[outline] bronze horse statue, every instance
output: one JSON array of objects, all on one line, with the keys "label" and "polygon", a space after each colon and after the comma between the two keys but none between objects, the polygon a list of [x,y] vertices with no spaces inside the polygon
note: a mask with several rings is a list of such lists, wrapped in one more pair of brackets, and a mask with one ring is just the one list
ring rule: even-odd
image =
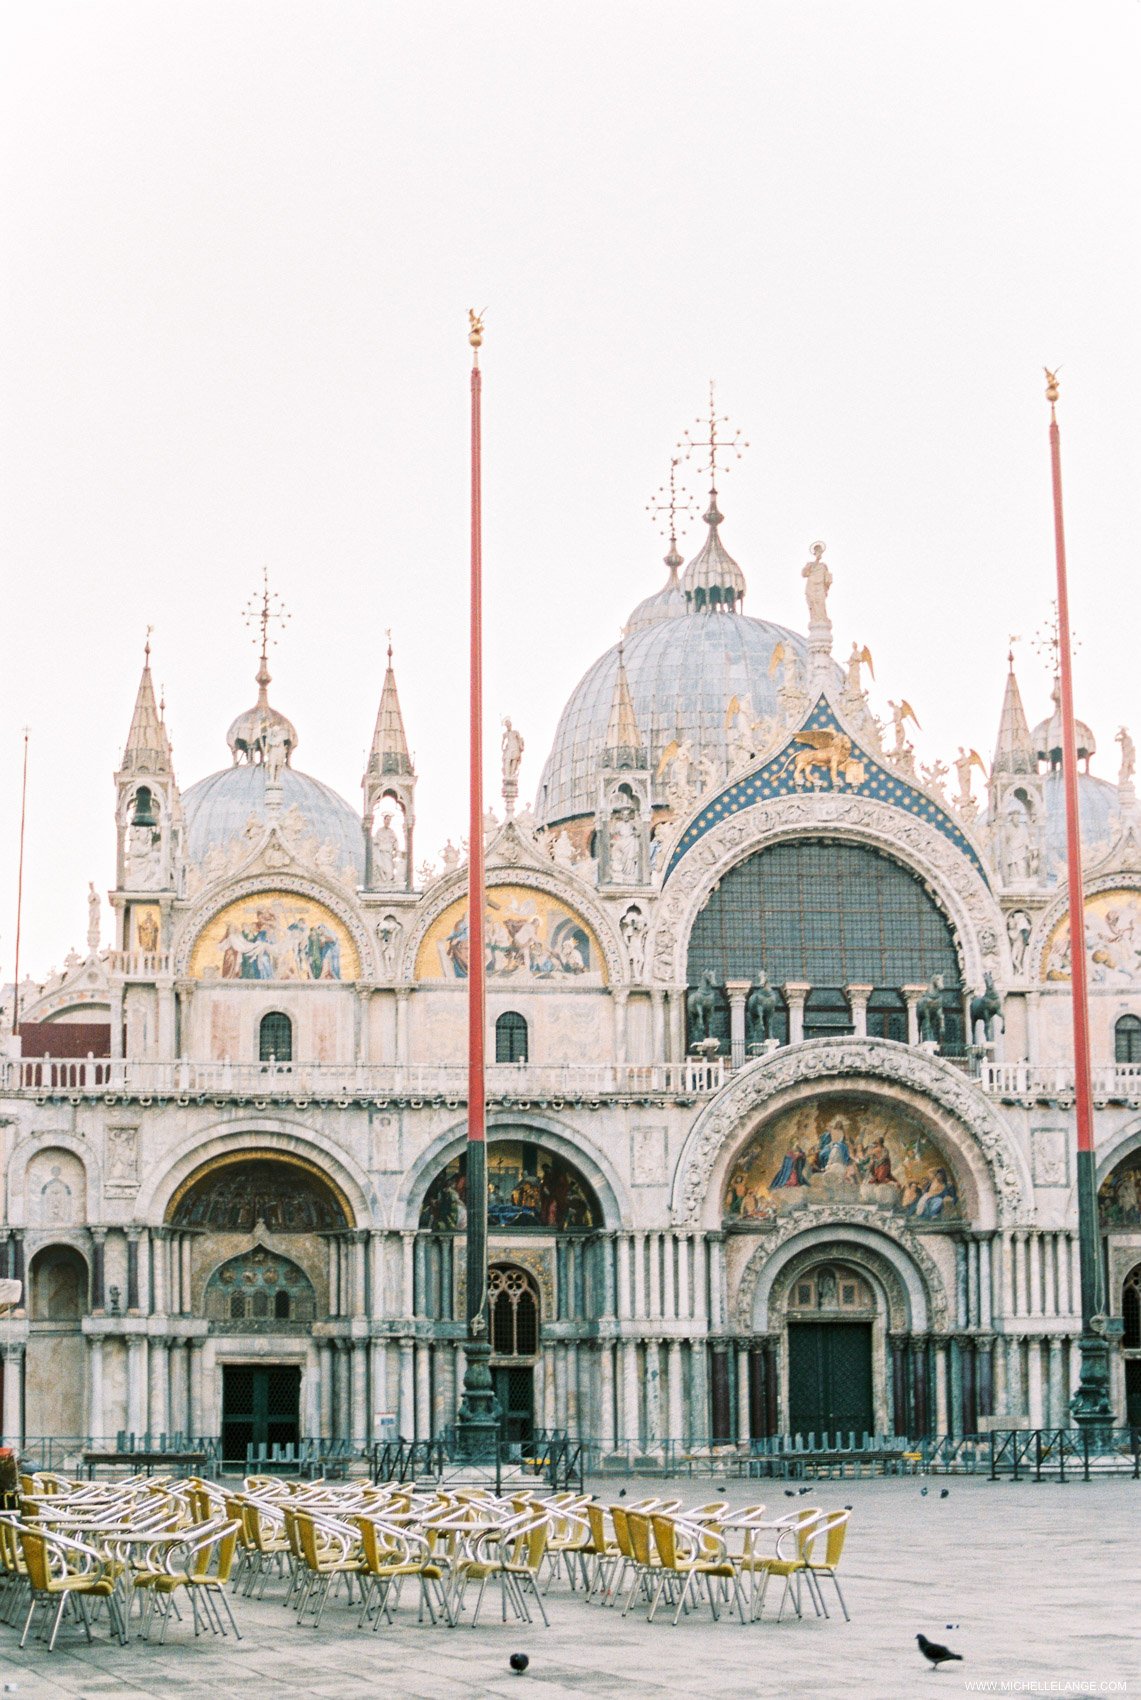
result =
[{"label": "bronze horse statue", "polygon": [[995,1036],[994,1029],[995,1018],[1000,1020],[1005,1032],[1005,1019],[1002,1013],[1003,999],[995,987],[992,974],[988,972],[984,974],[984,993],[973,996],[970,1003],[970,1030],[973,1043],[978,1024],[982,1023],[985,1041],[992,1042]]},{"label": "bronze horse statue", "polygon": [[702,972],[699,984],[687,991],[686,1006],[689,1023],[689,1037],[691,1046],[709,1036],[711,1022],[716,1003],[714,973],[708,970]]}]

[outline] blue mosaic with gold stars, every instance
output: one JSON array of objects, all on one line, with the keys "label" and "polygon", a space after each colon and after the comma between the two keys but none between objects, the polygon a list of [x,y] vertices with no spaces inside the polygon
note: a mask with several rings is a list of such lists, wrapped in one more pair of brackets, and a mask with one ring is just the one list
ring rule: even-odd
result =
[{"label": "blue mosaic with gold stars", "polygon": [[686,854],[714,826],[745,809],[775,798],[798,795],[806,798],[834,790],[887,803],[924,821],[950,841],[972,864],[987,883],[987,875],[975,849],[949,812],[899,775],[880,765],[842,728],[826,699],[821,695],[800,732],[758,770],[743,775],[707,804],[684,831],[669,860],[663,886]]}]

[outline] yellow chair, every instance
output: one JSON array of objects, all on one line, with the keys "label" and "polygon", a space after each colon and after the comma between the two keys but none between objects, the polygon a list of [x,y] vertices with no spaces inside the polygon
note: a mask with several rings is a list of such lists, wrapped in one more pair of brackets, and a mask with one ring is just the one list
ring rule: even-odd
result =
[{"label": "yellow chair", "polygon": [[115,1581],[103,1559],[95,1550],[73,1539],[25,1525],[17,1529],[26,1566],[31,1598],[19,1646],[24,1648],[36,1608],[40,1605],[48,1614],[55,1603],[48,1648],[53,1651],[62,1616],[69,1600],[73,1601],[88,1641],[92,1640],[88,1600],[106,1600],[113,1628],[122,1643],[126,1638],[115,1590]]},{"label": "yellow chair", "polygon": [[669,1577],[682,1582],[673,1624],[677,1624],[696,1582],[698,1595],[704,1578],[711,1612],[715,1621],[720,1617],[714,1585],[715,1581],[729,1584],[742,1624],[746,1622],[738,1572],[728,1554],[724,1539],[708,1527],[687,1526],[679,1520],[654,1514],[651,1519],[654,1540],[662,1569],[651,1603],[647,1620],[652,1621],[660,1598]]},{"label": "yellow chair", "polygon": [[[806,1580],[815,1585],[816,1593],[825,1616],[829,1616],[819,1580],[826,1576],[832,1580],[846,1621],[851,1621],[836,1573],[842,1554],[851,1513],[844,1511],[828,1516],[813,1529],[806,1551]],[[814,1555],[824,1540],[824,1558],[817,1560]]]},{"label": "yellow chair", "polygon": [[650,1514],[632,1511],[626,1514],[626,1522],[630,1552],[630,1564],[634,1572],[622,1614],[624,1619],[627,1614],[640,1587],[650,1598],[653,1586],[652,1578],[659,1576],[663,1568],[661,1557],[654,1549],[653,1527]]},{"label": "yellow chair", "polygon": [[581,1557],[587,1584],[587,1602],[591,1600],[599,1584],[608,1583],[610,1575],[622,1554],[616,1540],[611,1540],[606,1533],[606,1509],[599,1503],[592,1501],[584,1508],[590,1532],[590,1543],[582,1549]]},{"label": "yellow chair", "polygon": [[[391,1624],[390,1593],[398,1604],[401,1585],[406,1577],[417,1576],[420,1586],[418,1621],[422,1622],[425,1606],[433,1625],[437,1623],[436,1604],[447,1613],[444,1566],[433,1558],[427,1541],[416,1533],[390,1527],[369,1516],[359,1515],[355,1520],[360,1531],[366,1573],[362,1580],[362,1607],[358,1628],[374,1616],[373,1631],[378,1630],[382,1614]],[[431,1583],[436,1587],[436,1600],[431,1599]]]},{"label": "yellow chair", "polygon": [[[824,1515],[818,1508],[805,1508],[780,1521],[784,1526],[779,1528],[775,1554],[756,1558],[753,1563],[760,1579],[760,1587],[756,1598],[755,1616],[763,1614],[764,1600],[770,1578],[777,1575],[785,1580],[778,1614],[779,1623],[785,1603],[791,1596],[798,1618],[802,1616],[800,1601],[800,1578],[806,1575],[808,1546]],[[790,1535],[794,1542],[794,1556],[787,1559],[781,1556],[781,1543]],[[809,1578],[809,1590],[816,1615],[821,1615],[815,1590]]]},{"label": "yellow chair", "polygon": [[547,1515],[533,1516],[526,1513],[498,1525],[488,1524],[475,1527],[464,1535],[464,1552],[455,1561],[450,1617],[457,1622],[467,1585],[474,1581],[480,1583],[471,1627],[476,1626],[488,1581],[499,1579],[501,1594],[501,1618],[505,1623],[508,1600],[518,1620],[529,1623],[533,1621],[524,1596],[528,1586],[537,1603],[545,1625],[550,1625],[536,1582],[543,1562],[548,1526]]},{"label": "yellow chair", "polygon": [[176,1611],[175,1596],[182,1589],[190,1599],[195,1637],[205,1628],[226,1635],[218,1604],[224,1608],[236,1638],[241,1638],[224,1589],[232,1571],[240,1525],[237,1521],[218,1521],[194,1526],[182,1539],[172,1542],[163,1555],[162,1567],[139,1572],[134,1579],[134,1586],[148,1595],[142,1633],[149,1640],[155,1614],[161,1610],[162,1630],[159,1639],[163,1643],[172,1613]]},{"label": "yellow chair", "polygon": [[367,1566],[357,1546],[359,1539],[357,1531],[342,1527],[324,1518],[319,1521],[312,1513],[297,1512],[296,1525],[306,1577],[297,1610],[299,1624],[310,1609],[315,1611],[313,1628],[318,1628],[333,1583],[346,1579],[351,1604],[353,1579],[367,1575]]}]

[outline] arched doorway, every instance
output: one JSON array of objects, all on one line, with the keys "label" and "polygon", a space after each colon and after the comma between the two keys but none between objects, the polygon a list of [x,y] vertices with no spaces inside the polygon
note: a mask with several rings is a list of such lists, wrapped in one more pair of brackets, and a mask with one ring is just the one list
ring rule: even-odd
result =
[{"label": "arched doorway", "polygon": [[1122,1305],[1123,1331],[1121,1344],[1124,1363],[1125,1419],[1129,1427],[1141,1427],[1141,1262],[1126,1275],[1122,1289]]},{"label": "arched doorway", "polygon": [[29,1335],[26,1362],[25,1403],[25,1432],[30,1436],[83,1436],[87,1428],[84,1405],[85,1346],[80,1323],[88,1308],[89,1277],[86,1259],[76,1248],[66,1244],[53,1244],[38,1249],[29,1264]]},{"label": "arched doorway", "polygon": [[829,1258],[793,1277],[786,1306],[788,1355],[788,1425],[791,1432],[804,1434],[867,1433],[874,1431],[873,1336],[876,1302],[872,1287],[859,1270],[846,1263]]},{"label": "arched doorway", "polygon": [[308,1435],[331,1439],[364,1435],[367,1411],[354,1409],[348,1353],[335,1327],[326,1339],[313,1339],[313,1322],[336,1322],[351,1315],[354,1274],[351,1207],[335,1184],[316,1164],[291,1154],[260,1151],[224,1156],[189,1178],[168,1206],[167,1223],[179,1245],[181,1301],[208,1322],[216,1371],[202,1395],[206,1432],[221,1435],[224,1461],[244,1466],[250,1446],[259,1460],[262,1447],[287,1446]]},{"label": "arched doorway", "polygon": [[509,1445],[523,1447],[530,1442],[535,1424],[534,1401],[534,1369],[539,1356],[541,1308],[539,1289],[530,1273],[516,1264],[501,1263],[490,1266],[488,1281],[488,1307],[492,1378],[501,1413],[503,1438]]}]

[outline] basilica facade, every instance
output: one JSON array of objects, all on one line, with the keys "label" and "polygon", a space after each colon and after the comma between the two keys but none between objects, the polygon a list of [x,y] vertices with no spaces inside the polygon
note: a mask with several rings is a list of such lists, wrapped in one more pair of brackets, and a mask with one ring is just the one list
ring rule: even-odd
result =
[{"label": "basilica facade", "polygon": [[[671,540],[666,579],[572,691],[530,808],[516,809],[519,733],[504,729],[502,805],[486,822],[491,1362],[509,1439],[556,1427],[608,1447],[748,1441],[786,1432],[945,1434],[1068,1422],[1080,1327],[1065,835],[1057,705],[1032,728],[1011,662],[988,763],[973,752],[918,770],[902,696],[878,719],[867,694],[870,633],[834,646],[824,545],[803,568],[808,617],[803,635],[745,613],[746,577],[727,549],[714,491],[699,553],[684,567]],[[26,983],[0,1059],[0,1118],[5,1180],[0,1270],[24,1283],[22,1305],[0,1322],[5,1437],[219,1436],[227,1458],[260,1441],[436,1436],[454,1419],[463,1367],[468,900],[463,846],[416,863],[414,773],[390,653],[359,811],[298,765],[298,730],[270,701],[264,644],[256,704],[231,724],[225,766],[182,788],[146,661],[115,782],[117,859],[108,947],[93,889],[88,947],[45,982]],[[1092,773],[1095,738],[1078,728],[1105,1311],[1124,1325],[1112,1351],[1114,1409],[1141,1421],[1141,825],[1125,728],[1116,783]]]}]

